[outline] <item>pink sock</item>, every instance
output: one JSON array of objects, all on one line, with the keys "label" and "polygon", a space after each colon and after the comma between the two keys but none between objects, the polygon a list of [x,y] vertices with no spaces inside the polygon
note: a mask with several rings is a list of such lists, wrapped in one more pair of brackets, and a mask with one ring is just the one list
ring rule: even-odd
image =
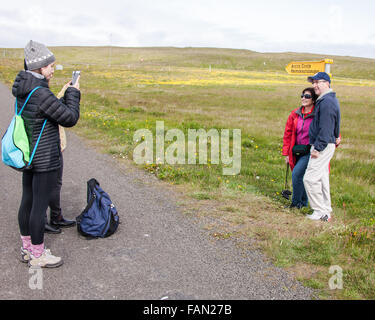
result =
[{"label": "pink sock", "polygon": [[29,236],[21,236],[22,244],[23,248],[29,251],[30,251],[31,247],[31,237]]},{"label": "pink sock", "polygon": [[38,258],[43,254],[44,250],[44,243],[37,245],[33,245],[31,242],[31,251],[32,255],[36,258]]}]

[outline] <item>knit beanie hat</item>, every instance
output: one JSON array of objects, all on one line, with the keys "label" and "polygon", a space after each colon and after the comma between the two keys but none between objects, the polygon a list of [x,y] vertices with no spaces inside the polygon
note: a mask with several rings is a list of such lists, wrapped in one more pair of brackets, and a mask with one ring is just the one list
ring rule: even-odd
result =
[{"label": "knit beanie hat", "polygon": [[24,50],[25,58],[25,62],[28,70],[35,70],[46,66],[54,62],[55,58],[52,52],[44,45],[35,41],[30,40],[27,44]]}]

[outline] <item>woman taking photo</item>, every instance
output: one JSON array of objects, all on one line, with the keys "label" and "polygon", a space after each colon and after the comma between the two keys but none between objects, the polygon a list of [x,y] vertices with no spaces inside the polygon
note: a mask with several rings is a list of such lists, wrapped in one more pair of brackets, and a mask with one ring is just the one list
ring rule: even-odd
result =
[{"label": "woman taking photo", "polygon": [[[58,100],[49,88],[49,81],[53,77],[55,57],[44,45],[31,40],[25,47],[25,71],[20,71],[15,80],[12,91],[17,100],[17,112],[21,109],[26,99],[33,89],[39,87],[31,96],[22,114],[31,150],[33,150],[40,134],[42,132],[38,146],[30,168],[24,170],[22,178],[22,198],[18,214],[18,219],[22,243],[21,258],[23,262],[28,262],[29,266],[50,267],[57,267],[63,264],[61,257],[54,256],[49,249],[45,249],[44,240],[45,214],[51,198],[52,191],[58,182],[58,177],[61,166],[61,156],[59,130],[58,125],[66,127],[74,126],[79,118],[80,91],[78,82],[73,86],[68,87],[63,98]],[[42,128],[45,120],[47,120],[43,132]]]},{"label": "woman taking photo", "polygon": [[314,116],[314,105],[317,97],[313,88],[305,88],[301,95],[301,106],[298,108],[292,111],[288,118],[285,129],[283,140],[283,144],[282,155],[285,156],[285,162],[289,164],[292,171],[292,180],[293,188],[291,208],[295,207],[299,209],[303,207],[307,207],[308,201],[307,195],[303,183],[303,179],[310,157],[309,132],[310,125]]}]

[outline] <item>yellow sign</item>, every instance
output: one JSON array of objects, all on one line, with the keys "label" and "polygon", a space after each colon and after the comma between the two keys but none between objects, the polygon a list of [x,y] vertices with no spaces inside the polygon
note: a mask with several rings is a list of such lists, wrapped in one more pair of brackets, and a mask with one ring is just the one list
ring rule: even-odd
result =
[{"label": "yellow sign", "polygon": [[318,72],[326,72],[330,75],[330,65],[334,63],[332,59],[324,59],[326,60],[318,61],[309,61],[291,62],[287,65],[285,69],[289,74],[298,75],[313,75],[317,73]]}]

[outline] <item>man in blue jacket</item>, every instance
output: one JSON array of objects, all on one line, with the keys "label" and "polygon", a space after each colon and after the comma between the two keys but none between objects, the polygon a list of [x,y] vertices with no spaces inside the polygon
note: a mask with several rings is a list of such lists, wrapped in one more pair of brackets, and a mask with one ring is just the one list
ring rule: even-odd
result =
[{"label": "man in blue jacket", "polygon": [[304,184],[311,208],[315,211],[308,217],[309,219],[314,220],[330,221],[332,209],[331,204],[329,178],[329,163],[334,154],[336,145],[336,139],[339,138],[340,126],[340,107],[335,93],[330,87],[331,80],[329,75],[324,72],[319,72],[307,80],[311,82],[315,92],[318,96],[315,107],[315,116],[310,126],[309,133],[309,138],[311,146],[311,154],[308,166],[304,176]]}]

